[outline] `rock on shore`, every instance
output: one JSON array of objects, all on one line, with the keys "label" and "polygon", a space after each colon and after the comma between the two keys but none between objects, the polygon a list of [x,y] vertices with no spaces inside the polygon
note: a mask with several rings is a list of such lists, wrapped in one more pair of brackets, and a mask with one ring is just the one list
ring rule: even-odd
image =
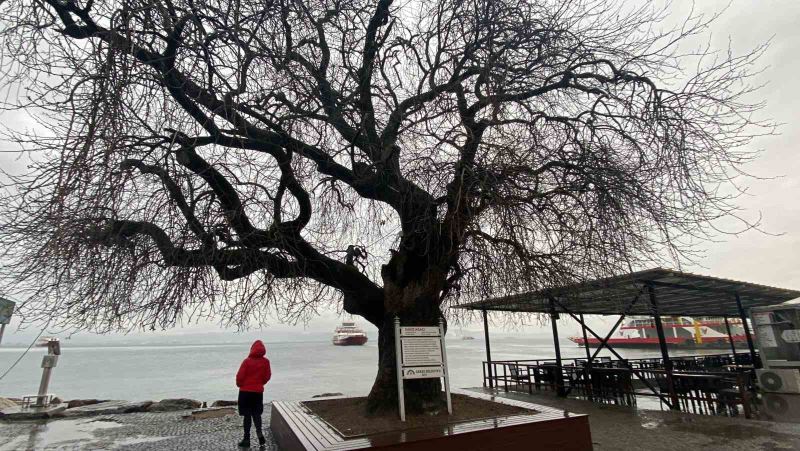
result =
[{"label": "rock on shore", "polygon": [[146,412],[153,403],[152,401],[133,402],[123,401],[116,401],[112,400],[91,404],[82,405],[77,407],[69,408],[62,412],[60,416],[69,417],[79,417],[99,415],[106,415],[121,414],[141,412]]},{"label": "rock on shore", "polygon": [[238,401],[224,400],[215,400],[211,405],[211,407],[229,407],[236,406],[238,405]]},{"label": "rock on shore", "polygon": [[343,396],[343,394],[337,392],[329,393],[325,392],[327,393],[318,394],[311,397],[314,398],[322,398],[326,397]]},{"label": "rock on shore", "polygon": [[16,407],[18,404],[18,402],[14,400],[7,398],[0,397],[0,410],[7,408]]},{"label": "rock on shore", "polygon": [[[22,409],[16,401],[0,397],[0,418],[7,420],[22,420],[27,419],[65,417],[71,418],[101,415],[111,415],[146,412],[168,412],[198,409],[205,405],[199,401],[185,398],[164,399],[158,402],[148,401],[135,402],[115,400],[78,399],[64,403],[54,404],[44,408],[34,408]],[[237,402],[216,401],[216,407],[226,407],[235,406]]]},{"label": "rock on shore", "polygon": [[165,399],[151,405],[147,410],[153,412],[162,412],[184,410],[197,409],[201,407],[202,403],[195,400],[183,398],[178,398],[174,399]]},{"label": "rock on shore", "polygon": [[67,402],[68,409],[101,403],[109,401],[110,400],[87,399],[77,399],[68,401]]}]

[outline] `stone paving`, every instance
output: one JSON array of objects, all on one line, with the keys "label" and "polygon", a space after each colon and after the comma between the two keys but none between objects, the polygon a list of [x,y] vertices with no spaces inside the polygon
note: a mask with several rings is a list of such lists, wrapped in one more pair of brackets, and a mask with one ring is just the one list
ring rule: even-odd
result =
[{"label": "stone paving", "polygon": [[718,451],[757,451],[800,450],[800,424],[751,420],[740,417],[734,418],[697,415],[678,412],[660,411],[594,403],[582,400],[558,398],[551,392],[536,392],[529,394],[495,391],[483,388],[474,388],[473,391],[539,404],[576,413],[588,414],[593,442],[594,451],[664,451],[687,450]]},{"label": "stone paving", "polygon": [[[57,419],[48,421],[0,423],[0,451],[35,450],[159,450],[177,451],[182,450],[238,450],[237,444],[241,437],[241,417],[235,415],[197,420],[182,419],[191,411],[176,412],[116,414],[74,419]],[[268,427],[270,406],[266,405],[263,417],[267,442],[266,450],[277,450]],[[252,442],[258,443],[253,432]]]},{"label": "stone paving", "polygon": [[[589,415],[595,451],[625,450],[672,451],[676,449],[697,449],[705,451],[800,450],[800,425],[749,420],[741,418],[714,417],[594,404],[579,400],[556,398],[547,394],[526,395],[513,393],[494,393],[501,396],[547,405]],[[241,437],[241,418],[235,414],[221,417],[189,420],[181,418],[192,411],[103,415],[85,418],[68,418],[45,421],[11,422],[0,422],[0,451],[35,450],[160,450],[175,451],[238,450],[237,444]],[[278,450],[268,428],[270,407],[266,405],[263,417],[267,442],[266,450]]]}]

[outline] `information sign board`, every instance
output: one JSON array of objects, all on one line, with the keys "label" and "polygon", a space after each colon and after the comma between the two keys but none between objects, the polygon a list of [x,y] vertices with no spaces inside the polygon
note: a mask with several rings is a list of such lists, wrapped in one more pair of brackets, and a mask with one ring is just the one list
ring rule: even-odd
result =
[{"label": "information sign board", "polygon": [[440,319],[439,327],[401,327],[399,318],[395,317],[395,343],[399,409],[401,421],[405,421],[405,412],[403,382],[406,379],[443,378],[446,393],[448,413],[452,414],[452,405],[447,364],[446,351],[444,341],[444,325]]},{"label": "information sign board", "polygon": [[403,337],[401,341],[402,357],[402,365],[404,366],[443,365],[441,341],[439,337],[415,337],[411,338]]}]

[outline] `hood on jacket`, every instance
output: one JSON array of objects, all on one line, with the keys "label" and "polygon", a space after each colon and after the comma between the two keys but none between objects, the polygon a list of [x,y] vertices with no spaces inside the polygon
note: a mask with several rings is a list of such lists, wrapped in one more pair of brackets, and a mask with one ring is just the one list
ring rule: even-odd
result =
[{"label": "hood on jacket", "polygon": [[261,340],[256,340],[252,345],[250,350],[249,357],[256,358],[260,358],[265,356],[266,350],[265,346]]}]

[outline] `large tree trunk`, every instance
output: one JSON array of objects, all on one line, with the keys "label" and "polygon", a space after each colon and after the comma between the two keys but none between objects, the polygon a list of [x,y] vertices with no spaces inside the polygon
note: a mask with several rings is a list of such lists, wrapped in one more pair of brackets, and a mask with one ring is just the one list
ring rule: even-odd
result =
[{"label": "large tree trunk", "polygon": [[[444,281],[444,272],[427,267],[424,271],[418,268],[425,267],[419,260],[411,263],[413,270],[408,272],[409,258],[395,255],[390,264],[384,267],[383,273],[385,296],[384,301],[386,314],[382,325],[379,329],[379,351],[378,372],[368,399],[368,411],[373,414],[383,411],[397,411],[398,403],[394,321],[396,315],[404,326],[438,326],[442,315],[440,307],[440,296]],[[404,380],[405,405],[407,412],[436,412],[444,406],[441,381],[437,379]]]},{"label": "large tree trunk", "polygon": [[[379,330],[379,347],[378,370],[376,378],[368,398],[368,408],[370,413],[377,413],[387,411],[396,411],[398,407],[398,400],[396,362],[394,320],[394,315],[387,315],[383,325]],[[416,379],[404,381],[404,390],[406,411],[410,413],[421,412],[433,412],[442,408],[444,404],[442,396],[442,387],[440,379]],[[400,316],[402,325],[434,326],[438,324],[441,314],[437,306],[434,312],[409,312]]]}]

